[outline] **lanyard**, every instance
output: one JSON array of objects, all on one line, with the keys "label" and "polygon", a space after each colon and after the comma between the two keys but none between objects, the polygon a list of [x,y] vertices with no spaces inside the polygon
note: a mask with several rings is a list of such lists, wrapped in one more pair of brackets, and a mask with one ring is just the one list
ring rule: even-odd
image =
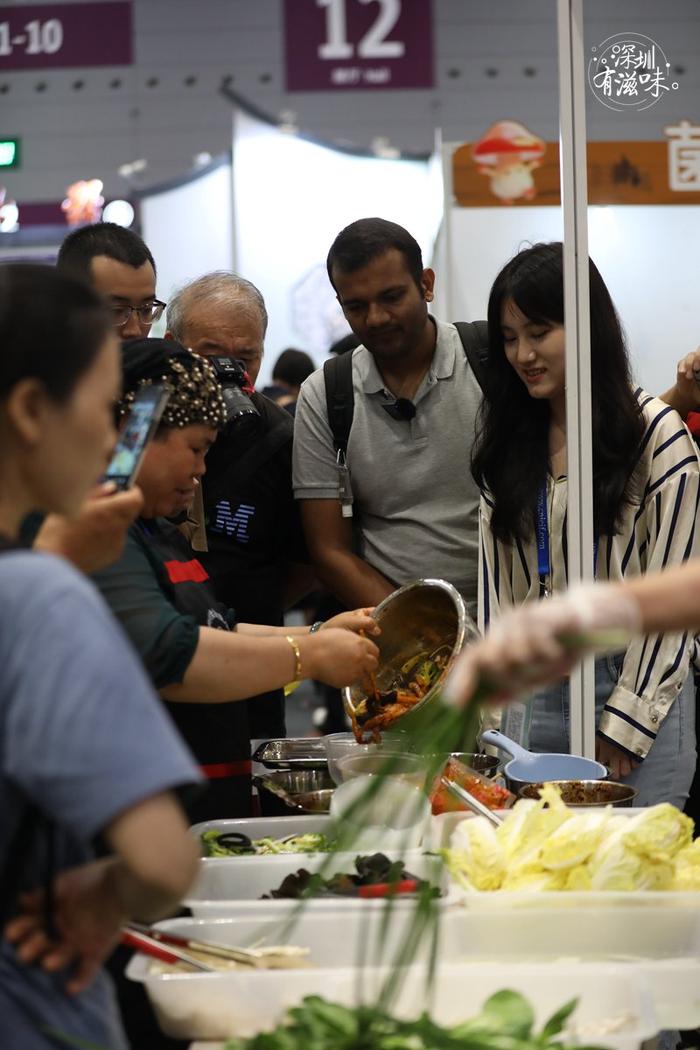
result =
[{"label": "lanyard", "polygon": [[[551,567],[547,496],[547,486],[545,482],[539,490],[537,499],[535,521],[539,581],[540,585],[540,597],[547,597],[550,593],[548,582],[551,576]],[[594,576],[597,565],[598,542],[597,537],[594,542],[593,553]]]},{"label": "lanyard", "polygon": [[536,509],[536,533],[538,564],[538,571],[541,591],[544,586],[544,582],[551,574],[547,497],[547,486],[544,482],[538,493]]}]

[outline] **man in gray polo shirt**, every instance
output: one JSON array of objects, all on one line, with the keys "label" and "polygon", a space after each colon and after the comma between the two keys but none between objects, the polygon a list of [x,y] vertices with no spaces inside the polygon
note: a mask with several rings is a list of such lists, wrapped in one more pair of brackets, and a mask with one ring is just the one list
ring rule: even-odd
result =
[{"label": "man in gray polo shirt", "polygon": [[339,496],[339,471],[327,411],[323,370],[318,370],[303,384],[297,406],[294,447],[294,489],[301,508],[308,545],[319,578],[348,608],[375,605],[401,584],[421,576],[441,577],[453,583],[476,611],[479,494],[470,473],[470,454],[481,393],[454,326],[430,318],[427,304],[433,299],[434,271],[423,267],[420,246],[404,228],[386,220],[371,218],[356,221],[341,231],[331,247],[327,262],[329,276],[349,325],[362,344],[353,353],[354,418],[346,451],[353,501],[353,518],[345,517]]}]

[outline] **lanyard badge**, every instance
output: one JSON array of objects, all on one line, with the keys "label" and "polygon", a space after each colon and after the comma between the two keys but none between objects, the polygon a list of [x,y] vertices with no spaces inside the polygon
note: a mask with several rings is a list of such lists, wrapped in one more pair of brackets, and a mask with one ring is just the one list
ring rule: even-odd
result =
[{"label": "lanyard badge", "polygon": [[540,597],[550,597],[550,580],[551,572],[548,515],[547,500],[547,488],[545,483],[539,490],[536,508],[536,533],[539,581],[540,581]]},{"label": "lanyard badge", "polygon": [[[550,556],[550,535],[548,518],[547,487],[544,483],[539,492],[536,507],[536,536],[539,580],[540,584],[540,596],[545,598],[551,596],[551,576],[552,570]],[[594,578],[597,574],[598,538],[595,538],[593,549],[593,566]]]},{"label": "lanyard badge", "polygon": [[338,498],[341,505],[342,518],[351,518],[353,515],[353,497],[350,478],[350,472],[343,451],[339,449],[337,453],[337,457],[336,461],[338,478]]}]

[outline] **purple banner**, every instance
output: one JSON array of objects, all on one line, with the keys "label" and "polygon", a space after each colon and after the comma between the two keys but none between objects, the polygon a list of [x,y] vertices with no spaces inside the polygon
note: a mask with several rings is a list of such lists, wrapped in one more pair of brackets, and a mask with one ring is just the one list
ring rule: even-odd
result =
[{"label": "purple banner", "polygon": [[15,70],[130,65],[133,60],[132,35],[132,3],[123,2],[60,4],[48,4],[14,7],[0,7],[0,72]]},{"label": "purple banner", "polygon": [[432,0],[292,0],[284,0],[286,91],[408,89],[433,87]]}]

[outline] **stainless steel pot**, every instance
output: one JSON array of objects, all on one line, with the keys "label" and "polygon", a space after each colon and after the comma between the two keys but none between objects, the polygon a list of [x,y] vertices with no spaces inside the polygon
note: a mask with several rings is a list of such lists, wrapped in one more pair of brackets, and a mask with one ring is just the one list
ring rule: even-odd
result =
[{"label": "stainless steel pot", "polygon": [[305,738],[285,738],[263,741],[258,747],[252,757],[253,762],[259,763],[270,769],[318,769],[323,770],[327,768],[327,757],[323,737]]},{"label": "stainless steel pot", "polygon": [[[637,789],[625,784],[611,781],[583,780],[548,781],[561,791],[562,800],[570,807],[594,807],[610,805],[617,807],[630,807],[638,793]],[[520,797],[538,799],[540,790],[544,783],[524,784],[520,791]]]},{"label": "stainless steel pot", "polygon": [[253,777],[253,784],[257,789],[260,800],[262,816],[289,815],[296,813],[327,813],[330,808],[330,801],[335,786],[327,771],[315,770],[278,770]]}]

